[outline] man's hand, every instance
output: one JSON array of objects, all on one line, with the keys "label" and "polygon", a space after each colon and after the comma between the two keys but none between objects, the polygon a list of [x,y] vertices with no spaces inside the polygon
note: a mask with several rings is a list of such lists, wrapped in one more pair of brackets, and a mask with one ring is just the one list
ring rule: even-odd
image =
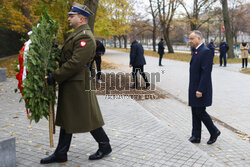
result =
[{"label": "man's hand", "polygon": [[201,98],[202,96],[202,92],[196,91],[196,96],[197,98]]},{"label": "man's hand", "polygon": [[129,67],[131,68],[132,66],[130,63]]}]

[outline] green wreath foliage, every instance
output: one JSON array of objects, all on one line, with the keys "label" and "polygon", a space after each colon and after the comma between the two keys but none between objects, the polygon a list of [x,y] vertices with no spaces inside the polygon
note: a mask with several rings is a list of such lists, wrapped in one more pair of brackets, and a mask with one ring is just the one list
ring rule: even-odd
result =
[{"label": "green wreath foliage", "polygon": [[50,104],[55,104],[56,96],[55,85],[49,86],[47,85],[47,81],[44,76],[47,76],[48,72],[52,72],[56,70],[58,66],[59,53],[60,53],[59,49],[55,46],[55,42],[58,29],[58,24],[52,19],[48,13],[44,12],[41,16],[38,23],[39,26],[32,26],[32,33],[30,36],[31,42],[24,64],[27,69],[27,75],[23,82],[23,95],[22,99],[26,100],[25,106],[29,111],[31,118],[31,122],[33,119],[37,123],[40,119],[44,117],[48,120],[49,112],[49,108]]}]

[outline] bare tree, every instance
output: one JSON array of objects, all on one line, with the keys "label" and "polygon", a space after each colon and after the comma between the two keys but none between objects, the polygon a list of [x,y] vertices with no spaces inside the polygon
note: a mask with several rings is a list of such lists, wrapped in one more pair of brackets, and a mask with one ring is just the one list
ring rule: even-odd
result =
[{"label": "bare tree", "polygon": [[212,4],[216,2],[218,0],[193,0],[193,9],[192,11],[188,11],[187,4],[183,2],[185,1],[180,1],[180,3],[184,9],[185,10],[188,21],[190,24],[191,31],[199,29],[202,25],[210,20],[210,17],[205,18],[207,19],[202,20],[201,21],[199,17],[201,12],[209,9],[210,7],[211,9]]},{"label": "bare tree", "polygon": [[173,47],[172,46],[170,42],[169,36],[170,34],[170,30],[173,18],[174,15],[176,10],[180,3],[179,4],[179,0],[169,0],[171,1],[163,0],[157,0],[158,13],[161,27],[162,32],[164,36],[165,41],[168,48],[168,53],[174,53]]},{"label": "bare tree", "polygon": [[157,26],[156,21],[158,13],[157,9],[158,8],[154,9],[152,0],[149,0],[150,4],[150,12],[152,16],[153,20],[152,18],[153,24],[152,34],[153,44],[153,51],[156,51],[156,36]]},{"label": "bare tree", "polygon": [[232,33],[230,25],[232,23],[230,23],[231,21],[229,17],[228,5],[227,0],[221,0],[222,8],[223,17],[225,29],[226,37],[226,42],[227,42],[229,46],[228,55],[229,58],[234,58],[235,56],[234,57],[233,46],[233,40]]}]

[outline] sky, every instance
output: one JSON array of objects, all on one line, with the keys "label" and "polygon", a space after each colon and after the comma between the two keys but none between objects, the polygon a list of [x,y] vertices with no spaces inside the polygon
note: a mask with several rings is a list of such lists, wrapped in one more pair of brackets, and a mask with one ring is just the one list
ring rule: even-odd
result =
[{"label": "sky", "polygon": [[[150,18],[152,17],[151,14],[147,13],[151,10],[149,10],[149,4],[150,6],[149,0],[135,0],[137,1],[135,5],[136,13],[141,13],[147,17],[145,18]],[[248,2],[249,4],[249,0],[228,0],[228,3],[229,7],[233,5],[233,2],[237,1],[241,1],[243,4]],[[177,15],[184,12],[185,14],[185,11],[182,6],[179,6],[177,10]],[[190,3],[190,0],[184,0],[185,3],[186,1],[187,7],[188,9],[192,10],[192,3]],[[215,4],[215,6],[221,6],[220,1],[218,0]]]}]

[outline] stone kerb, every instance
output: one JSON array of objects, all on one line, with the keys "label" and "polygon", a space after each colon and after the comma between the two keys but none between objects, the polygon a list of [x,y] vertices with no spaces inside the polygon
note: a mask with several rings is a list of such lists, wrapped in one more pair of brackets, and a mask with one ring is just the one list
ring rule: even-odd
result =
[{"label": "stone kerb", "polygon": [[0,166],[3,167],[16,167],[16,151],[15,138],[13,137],[11,138],[0,138]]},{"label": "stone kerb", "polygon": [[6,68],[0,68],[0,82],[2,82],[6,81]]}]

